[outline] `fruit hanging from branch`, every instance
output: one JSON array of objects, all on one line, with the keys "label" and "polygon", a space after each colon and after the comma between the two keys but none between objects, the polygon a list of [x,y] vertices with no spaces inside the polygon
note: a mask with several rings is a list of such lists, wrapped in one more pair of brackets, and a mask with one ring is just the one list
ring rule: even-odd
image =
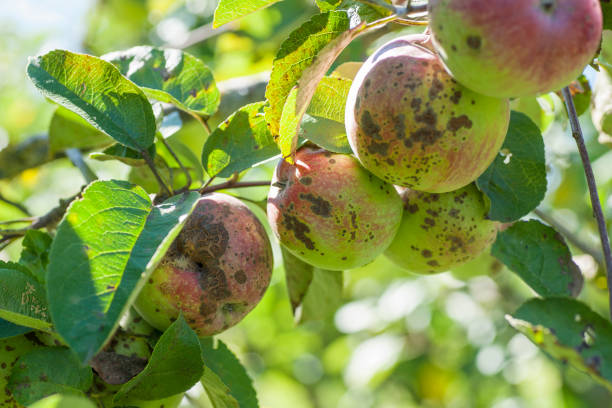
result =
[{"label": "fruit hanging from branch", "polygon": [[363,64],[351,86],[346,106],[345,119],[347,134],[352,150],[366,169],[390,183],[428,192],[443,192],[455,190],[472,182],[489,166],[502,145],[509,123],[509,107],[508,100],[488,97],[474,92],[457,83],[445,70],[437,55],[429,49],[430,37],[426,35],[412,35],[395,39],[382,46]]},{"label": "fruit hanging from branch", "polygon": [[578,76],[595,55],[600,43],[602,31],[602,15],[599,0],[429,0],[429,18],[435,46],[442,60],[455,79],[467,87],[484,94],[497,97],[518,97],[558,90],[568,84]]},{"label": "fruit hanging from branch", "polygon": [[332,153],[322,149],[304,147],[297,151],[295,165],[282,161],[277,166],[268,198],[267,214],[272,229],[283,245],[296,256],[314,266],[331,270],[341,270],[358,267],[372,261],[386,249],[395,235],[401,219],[402,205],[400,197],[391,185],[379,179],[361,167],[358,161],[350,155]]},{"label": "fruit hanging from branch", "polygon": [[441,194],[432,194],[406,189],[401,193],[404,204],[404,214],[397,235],[385,253],[390,260],[399,266],[416,273],[433,273],[445,271],[476,258],[494,242],[500,223],[486,219],[488,209],[483,195],[473,183],[461,189]]},{"label": "fruit hanging from branch", "polygon": [[273,268],[273,259],[271,246],[263,225],[246,205],[236,198],[221,193],[210,193],[200,199],[181,232],[175,240],[158,267],[154,271],[141,291],[135,303],[135,308],[150,325],[163,331],[182,313],[189,326],[201,337],[218,333],[238,323],[260,300],[268,286]]}]

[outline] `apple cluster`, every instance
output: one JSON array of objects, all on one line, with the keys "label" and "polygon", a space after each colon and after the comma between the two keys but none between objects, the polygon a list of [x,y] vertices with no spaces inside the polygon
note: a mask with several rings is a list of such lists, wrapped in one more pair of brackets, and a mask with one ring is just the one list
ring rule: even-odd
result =
[{"label": "apple cluster", "polygon": [[[576,78],[598,49],[602,28],[602,16],[598,0],[430,0],[428,7],[430,25],[425,34],[399,37],[381,46],[363,63],[352,83],[345,110],[346,135],[354,155],[334,153],[308,143],[296,152],[293,165],[280,159],[271,185],[267,206],[268,221],[279,242],[298,258],[319,269],[342,270],[363,266],[384,253],[393,263],[412,272],[428,274],[449,270],[477,257],[493,243],[501,223],[487,219],[488,202],[474,182],[496,158],[509,128],[509,99],[557,90]],[[163,331],[182,313],[192,328],[202,337],[218,333],[239,322],[259,301],[268,286],[273,265],[272,252],[264,227],[244,203],[227,195],[214,193],[202,197],[186,225],[139,294],[135,307],[148,323]]]},{"label": "apple cluster", "polygon": [[602,30],[601,9],[597,0],[429,0],[429,27],[425,34],[399,37],[381,46],[364,62],[352,82],[345,110],[346,133],[354,155],[343,155],[306,147],[297,152],[295,165],[279,163],[268,201],[268,217],[273,230],[283,245],[297,257],[319,268],[341,270],[364,265],[383,253],[395,264],[412,272],[428,274],[449,270],[475,258],[490,246],[495,239],[500,223],[487,219],[488,202],[474,182],[494,160],[504,141],[509,125],[509,99],[558,90],[576,78],[597,52]]}]

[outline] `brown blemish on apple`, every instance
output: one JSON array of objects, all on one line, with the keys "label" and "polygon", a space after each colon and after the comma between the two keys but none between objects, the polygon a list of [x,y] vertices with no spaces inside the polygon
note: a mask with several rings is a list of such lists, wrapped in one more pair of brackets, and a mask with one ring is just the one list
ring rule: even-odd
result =
[{"label": "brown blemish on apple", "polygon": [[309,201],[313,205],[309,208],[313,211],[312,212],[322,217],[330,217],[331,211],[331,207],[330,203],[321,197],[315,195],[311,193],[306,194],[300,194],[301,199]]},{"label": "brown blemish on apple", "polygon": [[310,228],[305,224],[295,217],[289,214],[284,214],[282,224],[288,231],[292,231],[297,239],[303,243],[307,249],[312,250],[316,249],[314,243],[306,234],[310,232]]},{"label": "brown blemish on apple", "polygon": [[479,50],[481,46],[482,41],[480,36],[475,35],[471,35],[466,37],[466,43],[471,49],[475,50]]}]

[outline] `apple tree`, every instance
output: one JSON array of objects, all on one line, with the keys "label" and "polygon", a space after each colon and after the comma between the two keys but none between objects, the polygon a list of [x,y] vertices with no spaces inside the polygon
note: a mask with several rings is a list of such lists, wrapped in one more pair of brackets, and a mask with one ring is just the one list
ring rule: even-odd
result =
[{"label": "apple tree", "polygon": [[[585,140],[585,111],[604,144],[612,135],[611,12],[609,4],[592,0],[438,0],[422,1],[350,0],[315,0],[316,11],[284,32],[267,76],[250,84],[216,81],[220,73],[184,47],[139,45],[93,55],[58,49],[28,58],[25,75],[55,109],[45,138],[33,138],[0,150],[0,179],[12,179],[47,163],[68,159],[84,179],[76,194],[65,197],[46,213],[32,215],[23,203],[0,196],[0,201],[25,216],[0,221],[0,249],[17,255],[0,262],[0,407],[175,407],[192,402],[188,391],[200,385],[208,407],[260,407],[251,377],[222,334],[256,310],[280,267],[284,272],[287,305],[297,324],[306,325],[328,319],[343,305],[344,275],[383,261],[409,276],[422,275],[423,282],[452,270],[457,278],[483,273],[493,264],[513,272],[527,296],[523,304],[510,310],[497,322],[525,336],[552,359],[587,374],[604,389],[612,390],[612,323],[601,314],[601,294],[612,288],[612,258],[602,198],[610,191],[598,181]],[[541,206],[551,181],[544,135],[553,124],[570,129],[579,153],[591,202],[581,206],[586,222],[597,227],[600,249],[586,244]],[[209,30],[231,31],[239,21],[276,4],[275,0],[241,1],[219,0]],[[587,253],[600,267],[598,295],[574,255]],[[121,163],[127,170],[123,177],[103,177],[92,168],[92,163]],[[348,49],[366,38],[375,45],[364,59],[347,61]],[[199,142],[189,146],[172,138],[188,127]]]}]

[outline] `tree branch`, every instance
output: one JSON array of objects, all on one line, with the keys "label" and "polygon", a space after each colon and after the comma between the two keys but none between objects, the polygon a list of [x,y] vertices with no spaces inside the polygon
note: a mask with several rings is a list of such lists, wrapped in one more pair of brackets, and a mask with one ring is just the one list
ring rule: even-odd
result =
[{"label": "tree branch", "polygon": [[1,194],[0,195],[0,201],[1,201],[9,205],[14,207],[30,218],[31,214],[27,208],[21,204],[13,201],[6,198]]},{"label": "tree branch", "polygon": [[569,88],[565,87],[562,91],[568,114],[572,131],[572,135],[576,142],[581,157],[589,191],[594,216],[597,223],[605,261],[605,265],[609,298],[610,314],[612,318],[612,256],[606,224],[598,194],[595,179],[589,157],[573,100]]},{"label": "tree branch", "polygon": [[95,173],[87,164],[84,160],[80,150],[76,148],[71,148],[66,150],[66,154],[67,156],[74,166],[78,168],[87,184],[99,179]]},{"label": "tree branch", "polygon": [[85,186],[84,185],[79,193],[67,199],[60,199],[58,206],[41,216],[32,218],[32,223],[26,227],[19,229],[8,229],[0,230],[0,249],[2,249],[14,240],[24,236],[28,230],[45,228],[50,229],[54,228],[61,220],[70,204],[76,199],[80,197]]},{"label": "tree branch", "polygon": [[256,181],[238,182],[237,173],[231,179],[225,182],[219,184],[213,185],[206,185],[197,191],[202,195],[212,192],[225,189],[232,188],[243,188],[250,187],[269,186],[271,181]]}]

